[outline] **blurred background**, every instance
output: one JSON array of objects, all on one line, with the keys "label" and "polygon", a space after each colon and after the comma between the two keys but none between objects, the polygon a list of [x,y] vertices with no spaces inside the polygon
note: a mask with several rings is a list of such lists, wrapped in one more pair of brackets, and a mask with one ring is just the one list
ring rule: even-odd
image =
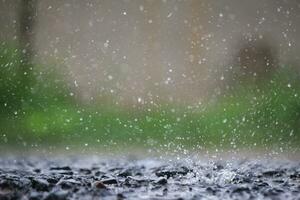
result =
[{"label": "blurred background", "polygon": [[214,150],[215,151],[234,150],[284,152],[297,152],[300,146],[300,56],[299,51],[300,3],[296,0],[226,0],[222,1],[212,0],[143,0],[98,1],[86,0],[0,0],[0,147],[1,151],[13,149],[54,151],[58,149],[65,151],[92,149],[97,150],[118,150],[142,148],[149,152],[165,150],[171,150],[177,152]]}]

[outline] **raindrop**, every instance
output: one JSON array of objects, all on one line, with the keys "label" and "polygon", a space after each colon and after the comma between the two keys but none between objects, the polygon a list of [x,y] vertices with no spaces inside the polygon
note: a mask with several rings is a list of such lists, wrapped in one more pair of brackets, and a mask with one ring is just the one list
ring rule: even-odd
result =
[{"label": "raindrop", "polygon": [[138,97],[138,103],[142,103],[142,98],[140,97]]},{"label": "raindrop", "polygon": [[107,40],[106,41],[104,44],[104,46],[106,49],[109,45],[109,42],[111,41]]},{"label": "raindrop", "polygon": [[74,82],[75,87],[78,87],[78,84],[76,80]]},{"label": "raindrop", "polygon": [[139,8],[140,11],[144,11],[144,6],[142,5],[140,5]]}]

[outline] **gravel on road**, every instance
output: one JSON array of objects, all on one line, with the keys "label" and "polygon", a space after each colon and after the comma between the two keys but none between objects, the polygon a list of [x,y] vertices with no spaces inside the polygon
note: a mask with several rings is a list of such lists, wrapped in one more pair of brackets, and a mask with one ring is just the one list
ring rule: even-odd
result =
[{"label": "gravel on road", "polygon": [[203,161],[187,159],[176,161],[172,161],[153,159],[139,159],[135,160],[123,159],[83,159],[76,157],[68,157],[61,159],[54,159],[38,157],[19,158],[15,157],[6,158],[2,157],[0,161],[0,200],[11,200],[15,199],[28,200],[69,200],[108,199],[227,199],[300,199],[300,162],[282,161],[242,160],[226,162],[222,161]]}]

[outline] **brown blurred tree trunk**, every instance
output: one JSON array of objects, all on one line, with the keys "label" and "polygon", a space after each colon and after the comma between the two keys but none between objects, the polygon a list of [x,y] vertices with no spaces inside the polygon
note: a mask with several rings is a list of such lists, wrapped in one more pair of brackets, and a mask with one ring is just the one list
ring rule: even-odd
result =
[{"label": "brown blurred tree trunk", "polygon": [[32,69],[32,62],[34,54],[34,38],[35,34],[34,30],[36,18],[36,14],[37,0],[20,0],[19,20],[20,24],[19,35],[19,46],[21,50],[21,61],[20,66],[21,84],[27,89],[28,89],[29,79]]}]

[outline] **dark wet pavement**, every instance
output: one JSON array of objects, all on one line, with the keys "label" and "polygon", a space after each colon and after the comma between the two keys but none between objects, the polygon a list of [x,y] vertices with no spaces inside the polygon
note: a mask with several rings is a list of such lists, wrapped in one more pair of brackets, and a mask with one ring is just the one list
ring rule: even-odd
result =
[{"label": "dark wet pavement", "polygon": [[20,158],[2,158],[0,161],[0,199],[10,200],[11,199],[34,200],[45,199],[43,200],[88,199],[282,199],[286,200],[291,199],[300,199],[300,162],[284,161],[269,161],[245,160],[229,162],[207,162],[185,159],[178,162],[149,159],[136,160],[116,159],[79,159],[75,157],[64,159],[48,159],[40,157],[22,159]]}]

